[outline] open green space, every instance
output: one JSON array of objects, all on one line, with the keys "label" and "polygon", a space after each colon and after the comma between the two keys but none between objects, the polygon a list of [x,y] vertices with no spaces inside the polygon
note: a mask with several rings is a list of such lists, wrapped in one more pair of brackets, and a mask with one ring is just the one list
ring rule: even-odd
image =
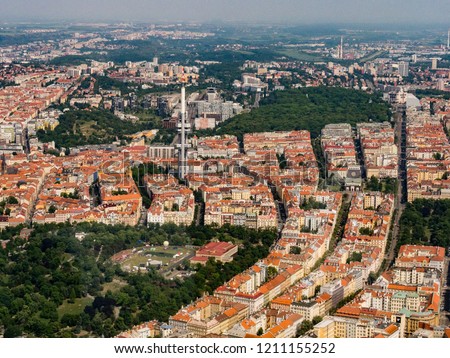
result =
[{"label": "open green space", "polygon": [[61,304],[58,308],[58,315],[61,319],[65,314],[74,315],[81,314],[84,310],[86,306],[92,303],[93,299],[94,298],[88,297],[83,297],[81,298],[76,298],[73,303],[70,303],[69,300],[65,300],[62,305]]},{"label": "open green space", "polygon": [[37,133],[39,140],[43,142],[55,141],[55,144],[58,148],[63,147],[71,147],[90,144],[105,144],[110,143],[116,140],[126,140],[128,135],[141,131],[155,128],[159,122],[159,118],[154,115],[149,113],[143,120],[133,123],[129,121],[122,120],[109,111],[98,109],[90,110],[71,110],[60,116],[59,120],[60,124],[53,130],[39,130]]},{"label": "open green space", "polygon": [[120,291],[120,289],[121,289],[127,285],[126,281],[121,280],[123,279],[114,278],[111,282],[104,283],[103,286],[102,294],[106,294],[109,290],[110,291],[113,293]]},{"label": "open green space", "polygon": [[134,271],[133,267],[145,267],[148,261],[161,261],[163,266],[172,265],[182,260],[195,253],[194,249],[188,249],[184,247],[168,247],[158,246],[156,247],[142,247],[136,248],[134,253],[121,262],[121,267],[126,271]]},{"label": "open green space", "polygon": [[296,48],[288,48],[277,51],[280,55],[282,55],[299,61],[312,62],[316,62],[323,61],[325,60],[321,56],[310,53],[305,52]]},{"label": "open green space", "polygon": [[[85,223],[75,225],[65,224],[35,225],[27,242],[19,238],[21,227],[8,228],[0,232],[0,240],[10,240],[5,248],[0,248],[0,325],[4,330],[4,337],[76,337],[80,335],[112,337],[138,323],[154,319],[165,321],[182,306],[188,304],[204,294],[209,294],[226,281],[268,255],[269,248],[277,238],[276,230],[253,230],[240,227],[226,226],[219,228],[207,226],[178,227],[172,224],[153,225],[148,228]],[[144,247],[157,258],[167,260],[180,250],[184,252],[184,245],[200,246],[216,238],[242,244],[232,263],[224,263],[209,260],[205,266],[185,264],[182,259],[175,263],[191,274],[181,280],[177,278],[167,279],[153,268],[137,273],[125,272],[111,257],[126,250],[130,252],[137,247]],[[162,249],[164,241],[169,241],[174,246],[166,250]],[[81,242],[76,238],[75,233],[85,232],[85,237]],[[151,251],[152,244],[156,251]]]}]

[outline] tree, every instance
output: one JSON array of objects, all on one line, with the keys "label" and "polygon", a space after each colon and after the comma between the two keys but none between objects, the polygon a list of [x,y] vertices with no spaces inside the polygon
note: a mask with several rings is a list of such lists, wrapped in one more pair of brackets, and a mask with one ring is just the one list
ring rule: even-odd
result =
[{"label": "tree", "polygon": [[[155,319],[166,321],[183,305],[187,305],[206,292],[211,292],[234,276],[268,255],[268,249],[278,237],[275,230],[257,230],[231,226],[218,227],[204,226],[179,227],[175,225],[153,225],[148,228],[132,227],[117,225],[113,226],[94,223],[82,223],[71,225],[67,223],[53,224],[35,225],[29,241],[11,239],[18,235],[22,227],[8,228],[2,231],[2,239],[10,240],[6,248],[0,251],[0,268],[3,278],[0,282],[0,319],[5,328],[16,326],[20,328],[20,335],[45,337],[64,336],[68,330],[75,333],[83,329],[88,335],[109,336],[129,328],[137,322]],[[130,274],[121,270],[119,265],[111,265],[109,258],[118,252],[147,244],[160,245],[168,239],[181,245],[193,243],[202,233],[204,241],[221,236],[228,240],[242,242],[233,262],[225,263],[211,261],[204,266],[184,269],[192,270],[191,275],[183,280],[167,280],[154,268],[145,273]],[[78,314],[65,314],[58,320],[60,306],[74,301],[80,304],[86,304],[85,300],[76,300],[76,297],[84,297],[88,294],[96,298],[93,302],[81,308],[82,312]],[[107,280],[119,280],[120,284],[116,291],[102,291]],[[81,242],[75,238],[75,232],[86,232],[86,238]]]},{"label": "tree", "polygon": [[301,251],[300,247],[296,246],[291,246],[290,249],[290,254],[294,254],[297,255],[301,253]]},{"label": "tree", "polygon": [[54,322],[58,320],[58,316],[56,304],[52,302],[46,302],[42,307],[40,313],[41,318],[49,320]]},{"label": "tree", "polygon": [[7,326],[4,332],[4,338],[14,338],[22,336],[22,329],[20,326],[16,325],[10,325],[12,326]]},{"label": "tree", "polygon": [[82,110],[74,109],[66,112],[58,118],[60,123],[53,131],[47,130],[38,130],[36,134],[39,139],[43,142],[48,142],[54,140],[57,148],[66,147],[72,147],[89,144],[101,144],[110,143],[117,139],[122,140],[126,140],[128,135],[144,130],[153,129],[158,122],[158,117],[156,116],[132,123],[128,121],[123,121],[108,110],[91,108],[91,109]]},{"label": "tree", "polygon": [[76,326],[80,323],[81,319],[80,320],[80,315],[76,314],[72,314],[66,313],[61,318],[61,325],[63,328],[66,327],[72,327]]},{"label": "tree", "polygon": [[376,281],[377,277],[376,273],[374,272],[370,272],[369,277],[368,275],[368,279],[367,281],[369,285],[373,284]]},{"label": "tree", "polygon": [[257,336],[262,336],[264,333],[264,331],[262,327],[260,327],[257,332]]},{"label": "tree", "polygon": [[416,199],[413,203],[409,203],[403,213],[400,219],[400,236],[397,242],[397,251],[400,245],[411,244],[432,245],[446,247],[450,246],[450,237],[446,234],[450,229],[450,200],[446,199],[442,200]]},{"label": "tree", "polygon": [[300,208],[304,210],[321,209],[325,209],[327,204],[316,201],[313,197],[309,197],[309,198],[301,203]]},{"label": "tree", "polygon": [[300,325],[300,326],[297,330],[297,332],[296,337],[300,337],[304,335],[313,328],[313,326],[312,322],[308,320],[304,320]]},{"label": "tree", "polygon": [[382,99],[380,95],[369,95],[360,91],[322,86],[313,88],[291,89],[284,91],[276,91],[260,101],[260,107],[249,112],[238,115],[223,123],[216,130],[217,134],[234,134],[241,138],[245,133],[281,130],[292,130],[305,129],[311,132],[312,137],[317,137],[324,126],[330,123],[349,123],[353,125],[359,122],[372,120],[377,122],[389,120],[389,106]]},{"label": "tree", "polygon": [[371,236],[374,234],[374,230],[371,229],[367,227],[362,227],[359,229],[359,233],[362,235]]},{"label": "tree", "polygon": [[352,252],[351,256],[346,260],[347,264],[348,264],[352,262],[361,262],[362,260],[362,253],[358,252]]},{"label": "tree", "polygon": [[14,205],[19,203],[17,199],[13,196],[9,196],[7,200],[7,203],[10,204]]},{"label": "tree", "polygon": [[273,266],[269,266],[267,270],[267,274],[268,280],[272,279],[273,278],[278,274],[278,270],[274,267]]},{"label": "tree", "polygon": [[317,285],[315,288],[315,296],[319,294],[321,289],[321,285]]},{"label": "tree", "polygon": [[56,212],[57,209],[55,205],[54,207],[53,203],[48,209],[48,213],[52,214]]},{"label": "tree", "polygon": [[388,194],[395,194],[397,190],[397,179],[394,179],[389,177],[384,179],[383,179],[382,183],[381,181],[382,192]]},{"label": "tree", "polygon": [[379,180],[375,176],[371,176],[366,186],[366,189],[372,191],[381,191],[381,188],[382,186]]},{"label": "tree", "polygon": [[111,193],[113,196],[124,195],[128,193],[127,191],[122,189],[117,189],[119,190],[113,190]]},{"label": "tree", "polygon": [[72,287],[70,291],[69,297],[69,301],[68,302],[73,304],[74,302],[75,304],[76,294],[75,289]]}]

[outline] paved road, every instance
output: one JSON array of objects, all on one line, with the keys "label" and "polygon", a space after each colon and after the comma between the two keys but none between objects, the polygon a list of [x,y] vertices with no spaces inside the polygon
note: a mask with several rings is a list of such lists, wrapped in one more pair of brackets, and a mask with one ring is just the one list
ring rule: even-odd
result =
[{"label": "paved road", "polygon": [[398,163],[399,167],[397,193],[394,200],[394,208],[396,211],[392,232],[392,241],[390,245],[389,250],[385,253],[385,257],[388,267],[394,262],[394,253],[399,233],[399,223],[402,213],[405,208],[405,203],[406,199],[403,194],[406,193],[406,134],[405,129],[406,121],[401,112],[394,113],[395,123],[394,127],[398,148],[399,146],[398,155]]},{"label": "paved road", "polygon": [[142,226],[146,226],[147,222],[147,209],[144,207],[143,207],[140,213],[140,216],[138,225]]},{"label": "paved road", "polygon": [[98,255],[96,259],[96,261],[97,263],[101,255],[103,249],[103,245],[101,245]]},{"label": "paved road", "polygon": [[201,203],[196,203],[196,205],[198,209],[196,219],[196,225],[199,226],[201,222],[201,218],[204,217],[205,205],[203,202]]},{"label": "paved road", "polygon": [[365,166],[364,157],[361,146],[361,142],[357,137],[357,131],[358,130],[354,129],[354,143],[357,156],[357,159],[360,166],[361,171],[361,175],[364,180],[366,177],[366,173]]},{"label": "paved road", "polygon": [[253,108],[259,108],[259,103],[261,98],[261,94],[260,92],[256,92],[255,99],[254,103]]},{"label": "paved road", "polygon": [[441,301],[443,305],[443,310],[441,310],[440,321],[440,325],[448,326],[450,323],[450,273],[449,266],[450,258],[446,256],[445,261],[445,265],[443,275],[443,283],[442,281],[443,286],[441,292]]},{"label": "paved road", "polygon": [[[168,266],[164,266],[161,270],[160,273],[164,275],[167,279],[173,278],[180,273],[178,270],[171,271],[171,269],[176,267],[180,264],[185,260],[189,260],[194,257],[196,253],[194,251],[185,256],[182,257],[172,263]],[[180,247],[180,250],[185,250],[185,248]]]}]

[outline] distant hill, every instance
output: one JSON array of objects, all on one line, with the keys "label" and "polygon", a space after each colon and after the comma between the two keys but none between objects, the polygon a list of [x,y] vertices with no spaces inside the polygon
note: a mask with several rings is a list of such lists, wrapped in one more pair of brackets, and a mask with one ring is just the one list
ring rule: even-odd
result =
[{"label": "distant hill", "polygon": [[365,122],[370,120],[378,122],[389,120],[390,112],[388,104],[382,100],[379,94],[368,94],[364,92],[351,89],[324,87],[311,87],[309,88],[295,89],[283,91],[275,91],[267,98],[261,100],[260,107],[249,112],[236,116],[222,124],[215,132],[222,134],[234,134],[241,138],[244,133],[255,132],[293,130],[310,130],[313,137],[317,137],[324,126],[331,123],[349,123],[353,125],[359,122]]}]

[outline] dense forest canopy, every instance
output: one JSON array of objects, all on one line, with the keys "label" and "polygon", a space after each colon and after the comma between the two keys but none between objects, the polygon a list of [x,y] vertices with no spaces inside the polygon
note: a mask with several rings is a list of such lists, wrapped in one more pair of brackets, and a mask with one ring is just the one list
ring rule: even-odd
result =
[{"label": "dense forest canopy", "polygon": [[[5,337],[27,336],[35,337],[113,336],[139,322],[155,319],[165,321],[183,305],[188,304],[204,293],[210,293],[220,285],[268,255],[268,250],[276,238],[276,232],[272,230],[253,230],[240,227],[227,226],[220,228],[205,226],[179,227],[171,223],[161,226],[154,225],[148,228],[137,228],[126,226],[82,223],[77,225],[59,224],[36,225],[27,242],[18,237],[21,228],[8,229],[0,233],[0,240],[10,240],[5,249],[0,249],[0,330],[4,329]],[[182,246],[187,244],[202,245],[214,238],[239,244],[239,250],[232,262],[224,264],[210,260],[205,266],[195,267],[192,275],[184,279],[167,280],[154,269],[138,273],[124,272],[119,265],[110,260],[112,255],[123,250],[146,245],[162,245],[167,239],[171,245]],[[78,240],[74,235],[81,232],[86,234],[83,241]],[[181,264],[189,266],[189,262]]]},{"label": "dense forest canopy", "polygon": [[390,113],[388,104],[382,100],[379,94],[369,94],[359,91],[350,89],[326,87],[294,89],[274,92],[267,97],[261,100],[260,107],[248,113],[241,114],[232,118],[217,129],[218,133],[234,134],[242,137],[244,133],[271,131],[296,130],[310,130],[313,137],[319,136],[321,130],[326,124],[335,123],[349,123],[353,125],[360,122],[374,121],[379,122],[389,120]]},{"label": "dense forest canopy", "polygon": [[431,245],[444,247],[446,248],[450,246],[450,199],[441,200],[417,199],[412,203],[408,203],[406,208],[400,220],[400,234],[398,242],[398,247],[405,244]]},{"label": "dense forest canopy", "polygon": [[121,140],[126,138],[126,136],[140,131],[154,128],[155,124],[151,121],[140,121],[133,123],[129,121],[122,120],[109,111],[98,109],[90,110],[71,110],[60,116],[59,121],[60,123],[53,131],[49,130],[46,131],[41,129],[37,133],[38,139],[43,142],[55,141],[56,147],[71,147],[90,144],[107,144],[117,140]]},{"label": "dense forest canopy", "polygon": [[446,100],[449,100],[450,98],[450,93],[448,92],[435,89],[417,89],[415,92],[415,93],[418,98],[431,97],[437,97],[442,98]]}]

